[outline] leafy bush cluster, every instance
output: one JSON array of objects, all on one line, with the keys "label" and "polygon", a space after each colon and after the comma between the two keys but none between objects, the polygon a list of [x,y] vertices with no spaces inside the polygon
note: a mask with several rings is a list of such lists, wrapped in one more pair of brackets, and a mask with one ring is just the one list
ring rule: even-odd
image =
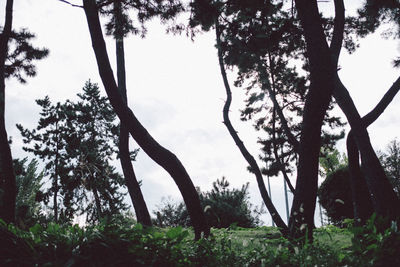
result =
[{"label": "leafy bush cluster", "polygon": [[297,246],[280,236],[276,228],[264,227],[248,229],[238,227],[225,229],[213,229],[211,237],[194,242],[192,230],[181,227],[164,229],[156,228],[145,228],[126,218],[118,217],[108,222],[104,221],[96,225],[83,228],[76,226],[62,226],[52,223],[45,227],[36,225],[25,231],[1,221],[0,228],[0,243],[2,250],[0,257],[0,266],[163,266],[308,266],[400,266],[400,261],[398,256],[400,245],[400,234],[394,222],[390,228],[379,232],[379,221],[373,216],[364,228],[351,227],[347,229],[340,229],[334,226],[330,226],[316,230],[314,243]]},{"label": "leafy bush cluster", "polygon": [[[252,209],[252,205],[249,201],[248,184],[243,185],[239,190],[235,188],[231,189],[228,181],[223,176],[222,179],[214,182],[211,191],[206,192],[202,192],[198,189],[201,204],[204,209],[207,221],[210,226],[216,228],[227,228],[233,224],[234,224],[240,227],[255,227],[261,223],[259,217],[263,210]],[[155,225],[161,226],[170,226],[174,227],[179,226],[191,226],[189,215],[183,202],[179,203],[174,203],[170,201],[164,201],[164,202],[155,213],[157,219],[153,221]]]},{"label": "leafy bush cluster", "polygon": [[352,198],[352,194],[350,188],[350,173],[348,167],[344,166],[328,174],[325,180],[319,188],[318,193],[319,202],[324,208],[328,217],[333,224],[338,226],[342,224],[343,220],[347,218],[354,218]]}]

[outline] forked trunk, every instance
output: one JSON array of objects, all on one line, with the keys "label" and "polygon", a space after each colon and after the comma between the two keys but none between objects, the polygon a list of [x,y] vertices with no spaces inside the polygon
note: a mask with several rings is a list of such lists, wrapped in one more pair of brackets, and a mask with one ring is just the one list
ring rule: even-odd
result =
[{"label": "forked trunk", "polygon": [[320,21],[320,17],[316,1],[302,0],[296,0],[296,6],[304,32],[307,48],[307,53],[310,65],[310,72],[311,82],[309,91],[305,102],[300,142],[298,170],[295,193],[292,206],[289,224],[290,237],[293,239],[304,238],[306,234],[310,243],[313,237],[312,233],[314,226],[314,217],[318,184],[318,162],[321,143],[321,131],[323,120],[330,102],[333,89],[333,71],[329,48]]}]

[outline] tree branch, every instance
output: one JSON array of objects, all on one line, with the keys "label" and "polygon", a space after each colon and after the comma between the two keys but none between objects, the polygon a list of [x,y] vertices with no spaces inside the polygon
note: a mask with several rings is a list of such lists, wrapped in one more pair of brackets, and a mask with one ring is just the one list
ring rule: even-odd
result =
[{"label": "tree branch", "polygon": [[63,3],[67,4],[73,7],[83,8],[83,6],[74,4],[66,0],[57,0]]},{"label": "tree branch", "polygon": [[334,0],[335,6],[335,12],[334,27],[332,40],[330,45],[330,49],[332,54],[333,65],[334,63],[337,69],[338,62],[343,40],[344,27],[345,21],[345,9],[344,5],[343,0]]}]

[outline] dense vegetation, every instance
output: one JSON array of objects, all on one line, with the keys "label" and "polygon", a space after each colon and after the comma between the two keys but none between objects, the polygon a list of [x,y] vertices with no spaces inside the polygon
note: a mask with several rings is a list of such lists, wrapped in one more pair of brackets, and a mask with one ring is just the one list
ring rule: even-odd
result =
[{"label": "dense vegetation", "polygon": [[225,229],[212,229],[212,235],[207,239],[193,241],[193,231],[182,227],[170,228],[145,228],[141,225],[135,223],[128,217],[118,217],[108,221],[104,221],[97,225],[82,228],[77,225],[71,226],[61,226],[51,222],[46,228],[36,224],[27,231],[23,231],[10,225],[8,234],[4,234],[7,228],[3,221],[0,227],[1,234],[1,243],[5,245],[0,260],[1,266],[161,266],[273,266],[386,266],[399,266],[400,262],[398,255],[400,243],[400,231],[393,226],[378,234],[375,224],[375,217],[371,218],[366,227],[355,227],[349,226],[344,229],[328,226],[315,230],[315,243],[302,246],[295,245],[282,237],[278,230],[271,227],[247,228],[233,227]]},{"label": "dense vegetation", "polygon": [[[99,74],[107,96],[101,96],[99,85],[87,81],[77,102],[52,103],[49,97],[35,101],[42,108],[37,128],[29,129],[17,124],[25,145],[24,150],[36,156],[34,160],[12,158],[11,147],[5,124],[5,79],[16,78],[21,84],[36,74],[34,61],[44,59],[50,52],[45,48],[36,48],[29,43],[34,36],[25,29],[18,31],[13,29],[13,0],[6,0],[5,19],[0,39],[0,265],[17,266],[318,266],[400,266],[400,232],[398,226],[400,219],[400,148],[396,140],[391,143],[386,152],[376,153],[373,149],[367,128],[379,118],[400,89],[400,77],[396,80],[372,110],[362,118],[338,73],[341,48],[351,53],[357,49],[359,39],[373,33],[383,24],[390,24],[386,34],[400,39],[400,0],[365,0],[353,16],[346,16],[344,0],[333,0],[334,18],[320,12],[317,0],[261,0],[249,1],[227,0],[195,0],[191,1],[167,0],[82,0],[82,6],[65,0],[59,2],[84,11]],[[194,186],[192,179],[179,158],[155,140],[128,105],[123,41],[130,34],[146,35],[146,21],[157,18],[167,26],[167,32],[180,33],[184,31],[194,39],[198,32],[215,32],[215,46],[226,96],[223,112],[223,122],[256,181],[264,204],[277,228],[258,227],[260,211],[252,208],[248,200],[248,183],[240,189],[230,189],[227,179],[217,180],[210,192],[203,192]],[[183,203],[163,205],[152,220],[132,165],[137,151],[129,151],[129,136],[133,137],[139,147],[172,177],[183,198]],[[255,156],[251,154],[228,117],[233,96],[226,69],[236,71],[234,85],[246,91],[248,97],[241,115],[243,120],[252,121],[256,130],[261,131],[259,160],[267,166],[261,169]],[[288,222],[283,221],[267,191],[264,180],[265,176],[283,175],[284,183],[294,195]],[[345,162],[341,162],[335,149],[336,142],[345,136],[343,118],[333,116],[331,111],[337,106],[342,110],[351,128],[347,135]],[[318,192],[321,202],[334,226],[315,229],[314,218]],[[116,39],[116,78],[113,70],[103,34],[103,21],[107,35]],[[135,220],[127,211],[125,188],[129,193],[135,212]],[[182,12],[190,17],[184,24],[176,23]],[[120,159],[123,175],[119,174],[112,162]],[[318,191],[319,173],[327,177]],[[85,221],[81,227],[73,222],[84,215]],[[292,173],[297,175],[295,186],[287,176]],[[400,67],[400,59],[394,59],[394,67]]]}]

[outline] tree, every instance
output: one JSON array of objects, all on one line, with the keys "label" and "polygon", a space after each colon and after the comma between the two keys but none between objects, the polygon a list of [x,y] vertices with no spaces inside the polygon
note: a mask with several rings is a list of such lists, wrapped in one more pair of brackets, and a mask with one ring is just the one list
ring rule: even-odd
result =
[{"label": "tree", "polygon": [[387,144],[386,151],[378,153],[383,166],[388,177],[395,191],[400,198],[400,143],[397,139],[393,139],[388,145]]},{"label": "tree", "polygon": [[[75,157],[77,161],[77,165],[73,169],[73,175],[68,179],[72,179],[71,183],[78,186],[74,190],[84,189],[82,193],[77,195],[78,200],[75,202],[81,214],[86,214],[88,221],[93,222],[98,221],[102,218],[121,213],[126,210],[126,206],[123,202],[124,194],[119,191],[123,185],[123,179],[116,171],[110,162],[117,153],[116,145],[117,147],[118,126],[115,122],[116,116],[106,97],[100,95],[100,91],[98,86],[88,81],[83,88],[83,93],[78,95],[80,101],[72,106],[75,111],[68,119],[72,122],[69,134],[73,139],[68,141],[67,150],[69,155]],[[93,197],[89,197],[89,192]]]},{"label": "tree", "polygon": [[205,236],[209,236],[209,228],[206,223],[203,210],[202,210],[197,192],[190,178],[183,165],[175,155],[163,147],[154,140],[145,128],[144,128],[124,101],[118,90],[110,64],[104,40],[98,15],[98,7],[95,0],[85,0],[83,2],[93,48],[96,58],[100,76],[111,104],[120,119],[122,124],[126,125],[131,135],[143,150],[156,162],[161,166],[171,175],[178,187],[183,197],[193,224],[195,232],[195,238],[198,240],[203,232]]},{"label": "tree", "polygon": [[87,221],[93,222],[105,217],[123,212],[126,208],[123,199],[124,195],[120,190],[123,184],[122,178],[115,170],[110,162],[117,153],[116,149],[118,130],[116,122],[116,116],[106,97],[100,96],[99,86],[88,81],[83,88],[83,93],[78,95],[80,100],[76,103],[67,100],[63,103],[52,104],[48,96],[35,102],[42,107],[41,117],[35,130],[26,129],[21,125],[16,125],[23,137],[24,142],[30,145],[23,148],[39,157],[45,164],[44,175],[51,181],[51,186],[46,194],[53,197],[53,214],[55,222],[70,223],[78,215],[87,214]]},{"label": "tree", "polygon": [[13,160],[16,179],[17,192],[16,201],[16,221],[19,227],[23,229],[26,229],[32,226],[36,223],[38,218],[41,214],[40,210],[41,206],[40,202],[45,198],[45,194],[41,190],[43,183],[43,172],[37,173],[38,164],[38,160],[32,159],[26,167],[26,164],[29,158],[25,158],[21,160],[17,159]]},{"label": "tree", "polygon": [[[120,127],[119,146],[119,156],[127,187],[134,207],[138,222],[146,226],[151,226],[151,219],[138,182],[134,171],[129,150],[129,131],[122,123]],[[124,46],[124,38],[127,33],[125,27],[129,27],[130,24],[127,16],[122,9],[121,2],[115,1],[113,7],[112,22],[108,26],[109,29],[114,28],[114,35],[116,46],[117,72],[118,88],[126,104],[128,103],[127,98],[125,69]]]},{"label": "tree", "polygon": [[227,228],[231,225],[234,224],[240,227],[247,227],[245,228],[255,227],[260,224],[260,221],[257,214],[253,212],[252,207],[249,201],[248,183],[244,185],[239,189],[229,189],[230,184],[223,176],[222,179],[214,182],[211,191],[202,193],[200,197],[202,204],[205,209],[209,225],[216,228]]},{"label": "tree", "polygon": [[7,0],[6,7],[4,28],[0,36],[0,152],[0,198],[1,196],[0,205],[0,217],[4,219],[7,222],[14,222],[15,218],[16,185],[15,176],[13,172],[12,159],[11,152],[6,131],[4,114],[5,108],[5,62],[8,50],[8,43],[12,30],[12,16],[13,0]]},{"label": "tree", "polygon": [[[352,176],[351,186],[353,191],[353,200],[355,208],[355,217],[360,218],[364,216],[358,213],[359,208],[363,205],[359,192],[367,190],[371,193],[371,199],[375,212],[379,215],[393,220],[400,216],[400,212],[392,206],[400,205],[400,201],[396,196],[373,149],[366,128],[380,116],[391,101],[400,88],[400,78],[395,82],[375,108],[369,113],[365,117],[361,118],[346,88],[341,81],[337,73],[338,60],[342,44],[345,19],[344,13],[345,11],[343,1],[335,1],[335,9],[337,18],[330,48],[334,65],[336,70],[334,73],[334,82],[335,88],[333,95],[347,118],[352,129],[348,136],[347,143],[350,172]],[[361,20],[361,25],[358,29],[358,33],[364,34],[369,31],[364,31],[366,24],[368,28],[371,17],[366,20]],[[397,10],[395,7],[400,5],[392,1],[388,1],[395,5],[389,6],[389,10]],[[371,3],[376,1],[367,1],[365,9],[369,9]],[[361,169],[359,163],[359,156],[361,155]],[[382,3],[385,8],[387,3]],[[374,23],[379,26],[380,23]],[[384,16],[379,19],[383,20]],[[362,174],[366,175],[363,178]]]},{"label": "tree", "polygon": [[[255,107],[250,104],[259,101],[264,105],[263,96],[268,93],[273,103],[271,110],[271,126],[265,129],[272,132],[272,141],[265,141],[266,152],[275,158],[275,163],[270,165],[270,171],[279,170],[285,173],[285,165],[292,149],[298,153],[296,190],[289,225],[292,239],[308,234],[311,242],[318,177],[318,159],[321,145],[325,142],[331,146],[340,136],[320,136],[324,131],[322,127],[325,123],[330,126],[342,124],[333,118],[327,118],[327,111],[332,107],[331,100],[332,94],[349,121],[360,153],[368,187],[373,197],[374,208],[379,215],[395,218],[396,211],[388,204],[397,202],[369,141],[368,134],[350,96],[338,76],[338,60],[342,46],[346,47],[351,53],[357,47],[350,37],[355,33],[359,33],[365,21],[350,17],[345,17],[343,1],[335,1],[335,19],[325,18],[319,14],[317,1],[295,1],[297,10],[284,8],[290,1],[255,1],[254,2],[217,1],[193,1],[192,6],[197,13],[192,14],[192,20],[201,25],[203,30],[207,30],[214,25],[216,16],[223,14],[222,45],[226,64],[238,67],[240,84],[252,77],[257,77],[248,83],[248,89],[259,83],[264,91],[259,94],[251,94],[244,115],[252,116],[255,111],[259,112],[263,107]],[[383,2],[370,1],[376,5],[384,6],[384,11],[378,13],[381,18],[369,21],[374,25],[386,15],[392,20],[399,17],[395,11],[398,4],[393,1]],[[302,79],[288,65],[288,59],[300,60],[307,74]],[[282,110],[286,109],[298,112],[302,118],[301,127],[296,127]],[[298,92],[305,105],[300,109],[290,105],[291,97],[294,92]],[[378,116],[388,104],[395,93],[392,92],[370,118]],[[285,93],[281,88],[287,89],[285,98],[279,103],[276,96]],[[267,119],[263,118],[255,124],[260,128]],[[349,156],[350,170],[355,158]],[[278,119],[281,124],[281,129],[275,126]],[[360,186],[352,186],[358,190]]]},{"label": "tree", "polygon": [[36,102],[41,108],[40,118],[36,129],[32,130],[25,129],[22,125],[18,124],[16,125],[22,136],[24,144],[32,144],[23,148],[25,151],[30,152],[37,156],[45,163],[44,174],[46,177],[50,177],[51,186],[48,190],[47,194],[53,197],[53,214],[55,222],[58,222],[60,213],[59,208],[59,199],[60,183],[61,177],[64,177],[68,175],[70,170],[69,165],[70,158],[65,148],[67,144],[64,136],[66,133],[66,115],[60,102],[55,105],[52,104],[48,96],[44,97],[46,98],[36,100]]},{"label": "tree", "polygon": [[267,192],[260,169],[257,164],[253,156],[249,153],[247,149],[239,137],[232,125],[229,118],[229,110],[232,99],[232,95],[225,69],[222,49],[221,46],[221,30],[219,27],[219,17],[215,18],[216,24],[216,38],[218,50],[218,55],[221,72],[223,79],[226,91],[227,97],[223,110],[223,114],[224,122],[230,134],[244,157],[249,164],[252,172],[255,174],[258,186],[262,197],[274,221],[281,230],[284,235],[287,235],[287,227],[279,215],[272,202]]},{"label": "tree", "polygon": [[[302,200],[297,199],[305,198],[302,209],[306,214],[307,219],[295,219],[299,224],[294,228],[298,229],[302,225],[312,228],[315,203],[311,198],[316,196],[317,176],[317,165],[313,159],[313,155],[318,159],[320,142],[330,146],[344,134],[332,135],[325,131],[323,140],[320,136],[322,125],[339,126],[343,125],[338,118],[326,116],[326,111],[334,106],[330,105],[330,94],[323,95],[316,89],[312,89],[314,77],[317,82],[322,84],[322,76],[309,75],[311,65],[304,51],[304,32],[300,27],[298,19],[293,17],[293,12],[286,11],[282,6],[285,1],[275,1],[266,3],[262,1],[254,1],[250,3],[227,1],[194,1],[192,5],[192,26],[201,25],[203,30],[207,30],[216,23],[221,23],[222,42],[216,46],[221,49],[225,64],[237,67],[239,72],[236,84],[241,85],[247,83],[248,92],[257,87],[261,88],[261,93],[251,93],[242,116],[252,118],[255,114],[267,109],[273,116],[263,114],[260,120],[256,121],[256,128],[264,128],[271,136],[270,140],[261,141],[264,146],[265,159],[272,162],[266,173],[276,175],[280,170],[290,185],[290,182],[286,174],[289,170],[289,162],[298,159],[298,175],[306,177],[313,186],[304,186],[295,202],[299,205]],[[298,74],[294,67],[288,67],[289,59],[300,59],[304,61],[304,70],[308,72],[304,77]],[[303,117],[302,124],[297,123],[295,118],[288,116],[288,112]],[[267,94],[270,98],[273,105],[268,105],[265,100]],[[311,79],[311,88],[307,84],[307,79]],[[315,104],[308,103],[313,97]],[[294,212],[297,217],[302,215],[298,212]],[[280,128],[276,125],[278,120],[281,124]],[[327,48],[325,56],[330,56]],[[293,192],[295,187],[289,186]],[[279,104],[278,96],[282,99]],[[257,107],[256,102],[262,103]],[[322,118],[320,123],[317,118]],[[319,16],[317,11],[315,17]],[[218,16],[222,17],[217,21]]]},{"label": "tree", "polygon": [[[0,217],[9,222],[13,222],[15,218],[16,184],[13,168],[11,151],[9,146],[5,124],[4,112],[5,108],[5,79],[14,76],[21,82],[26,82],[21,73],[25,73],[28,76],[34,76],[36,72],[32,61],[42,59],[48,55],[48,50],[35,48],[30,45],[29,40],[35,36],[26,30],[19,32],[14,32],[12,28],[13,16],[13,0],[7,0],[5,12],[5,20],[0,37],[0,152]],[[15,48],[9,43],[14,40]]]}]

